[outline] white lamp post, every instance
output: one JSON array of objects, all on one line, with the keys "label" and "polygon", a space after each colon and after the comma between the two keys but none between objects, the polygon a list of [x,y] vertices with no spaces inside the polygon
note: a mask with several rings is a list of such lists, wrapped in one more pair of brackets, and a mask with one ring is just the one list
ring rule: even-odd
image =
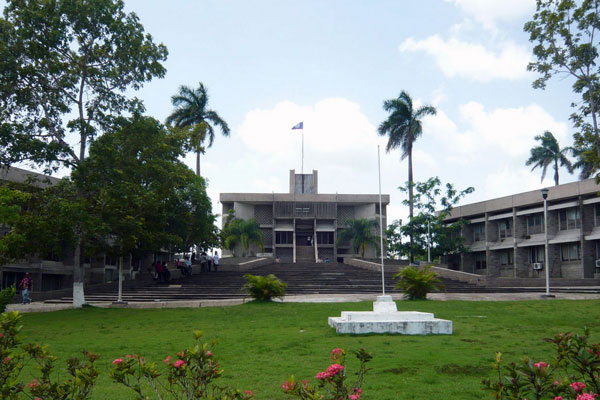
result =
[{"label": "white lamp post", "polygon": [[550,263],[549,254],[548,231],[548,211],[547,200],[549,189],[545,188],[541,190],[544,201],[544,232],[545,246],[544,265],[546,285],[546,291],[543,297],[554,297],[550,292]]}]

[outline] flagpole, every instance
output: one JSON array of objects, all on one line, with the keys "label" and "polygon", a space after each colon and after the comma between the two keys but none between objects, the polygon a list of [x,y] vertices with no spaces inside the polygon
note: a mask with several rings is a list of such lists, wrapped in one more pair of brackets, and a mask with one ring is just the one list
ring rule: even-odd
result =
[{"label": "flagpole", "polygon": [[304,150],[304,139],[303,124],[302,126],[302,157],[301,172],[303,175],[303,166]]},{"label": "flagpole", "polygon": [[382,206],[381,185],[381,181],[380,158],[380,149],[379,144],[377,148],[378,152],[378,169],[379,191],[379,203],[380,225],[380,248],[381,260],[382,282],[382,295],[385,296],[385,285],[384,264],[384,257],[383,252],[384,254],[383,239],[383,213]]}]

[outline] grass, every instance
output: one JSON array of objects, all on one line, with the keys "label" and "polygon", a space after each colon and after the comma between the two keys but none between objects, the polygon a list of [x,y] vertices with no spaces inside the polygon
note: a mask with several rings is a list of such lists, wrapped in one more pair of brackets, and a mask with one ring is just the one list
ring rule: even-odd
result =
[{"label": "grass", "polygon": [[[59,366],[63,366],[66,359],[79,354],[84,348],[102,355],[99,364],[102,374],[93,399],[130,398],[129,394],[110,382],[106,373],[112,360],[123,355],[137,353],[162,365],[160,361],[191,344],[193,329],[204,330],[206,340],[218,340],[214,353],[226,372],[220,381],[242,389],[251,389],[258,399],[285,399],[278,386],[292,374],[301,379],[310,379],[329,365],[329,352],[336,347],[354,350],[363,347],[374,355],[363,386],[363,399],[380,400],[445,398],[464,399],[492,398],[481,389],[481,379],[492,375],[491,364],[495,351],[501,351],[506,361],[516,360],[527,354],[536,360],[549,360],[553,349],[541,339],[559,332],[572,331],[581,332],[584,326],[591,327],[594,339],[600,338],[599,301],[552,300],[547,301],[489,302],[434,301],[398,302],[399,310],[433,312],[436,317],[453,320],[454,332],[453,336],[396,336],[388,335],[338,336],[327,324],[327,316],[338,316],[342,310],[371,310],[372,303],[295,304],[291,303],[250,303],[239,306],[196,309],[167,309],[147,310],[90,308],[49,313],[31,313],[23,316],[25,342],[45,343],[59,359]],[[354,373],[358,364],[352,355],[348,364],[349,372]]]}]

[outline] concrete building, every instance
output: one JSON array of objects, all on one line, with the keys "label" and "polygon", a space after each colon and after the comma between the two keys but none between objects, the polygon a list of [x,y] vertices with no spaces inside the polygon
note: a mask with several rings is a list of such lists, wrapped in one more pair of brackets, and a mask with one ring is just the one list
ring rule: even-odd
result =
[{"label": "concrete building", "polygon": [[[334,261],[342,257],[353,254],[353,250],[349,242],[336,245],[338,232],[345,227],[346,222],[351,219],[362,218],[379,220],[379,194],[318,194],[318,173],[315,169],[311,174],[297,174],[291,169],[289,177],[290,193],[221,193],[222,215],[226,215],[230,210],[234,210],[237,218],[247,219],[254,218],[259,223],[264,239],[265,252],[284,262],[314,261],[320,259]],[[386,208],[389,203],[389,195],[382,195],[383,222],[386,227]],[[376,257],[375,249],[370,248],[364,257]]]},{"label": "concrete building", "polygon": [[491,278],[535,278],[544,279],[545,275],[544,269],[549,267],[551,278],[578,279],[592,279],[600,276],[595,273],[600,270],[600,186],[592,179],[550,187],[548,197],[548,220],[549,260],[545,261],[544,204],[541,191],[537,190],[466,205],[454,208],[447,221],[454,222],[461,218],[469,222],[464,226],[462,234],[470,251],[459,255],[447,255],[443,260],[449,268],[487,276]]}]

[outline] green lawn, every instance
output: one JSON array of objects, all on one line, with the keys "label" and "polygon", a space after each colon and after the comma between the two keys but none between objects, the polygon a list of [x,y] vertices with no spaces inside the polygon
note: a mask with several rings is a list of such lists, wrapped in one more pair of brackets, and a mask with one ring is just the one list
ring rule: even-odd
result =
[{"label": "green lawn", "polygon": [[[453,336],[393,336],[389,335],[339,336],[327,324],[327,316],[338,316],[342,310],[371,310],[372,303],[284,304],[245,304],[240,306],[197,309],[168,309],[146,310],[90,308],[49,313],[24,314],[23,318],[25,342],[46,343],[61,362],[85,349],[101,354],[99,365],[103,375],[95,391],[95,399],[129,398],[106,377],[111,360],[126,354],[142,354],[162,365],[160,361],[192,343],[192,330],[204,330],[206,339],[219,341],[214,353],[226,372],[220,382],[244,389],[251,389],[258,399],[284,399],[278,386],[292,374],[299,378],[311,378],[329,365],[329,352],[334,346],[352,350],[365,347],[374,357],[365,381],[363,398],[372,400],[449,398],[458,399],[491,398],[480,387],[481,378],[491,375],[491,364],[495,351],[501,351],[508,362],[529,354],[536,360],[548,360],[552,348],[541,340],[558,332],[573,331],[581,332],[584,326],[591,327],[594,338],[600,338],[599,301],[551,300],[547,301],[489,302],[436,301],[398,302],[398,309],[431,312],[439,318],[454,320]],[[348,372],[355,372],[357,364],[352,355]]]}]

